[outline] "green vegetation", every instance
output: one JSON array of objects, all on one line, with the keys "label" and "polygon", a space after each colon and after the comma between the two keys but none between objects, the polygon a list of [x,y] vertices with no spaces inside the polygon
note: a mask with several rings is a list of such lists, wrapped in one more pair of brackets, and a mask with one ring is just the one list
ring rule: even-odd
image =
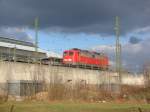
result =
[{"label": "green vegetation", "polygon": [[[143,109],[142,110],[142,112],[149,112],[150,110],[150,105],[146,104],[122,104],[104,103],[76,103],[64,102],[60,103],[52,102],[54,103],[42,102],[6,102],[8,103],[0,104],[0,112],[11,112],[11,108],[12,110],[12,112],[139,112],[138,109],[139,108]],[[13,106],[13,110],[12,108]]]}]

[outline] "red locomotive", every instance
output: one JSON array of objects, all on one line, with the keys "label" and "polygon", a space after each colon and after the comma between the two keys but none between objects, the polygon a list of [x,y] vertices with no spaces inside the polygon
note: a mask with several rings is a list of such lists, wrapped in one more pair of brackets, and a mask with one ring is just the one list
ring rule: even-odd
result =
[{"label": "red locomotive", "polygon": [[97,67],[101,69],[106,69],[104,70],[108,69],[109,61],[108,57],[102,53],[92,52],[86,50],[82,50],[74,48],[74,49],[64,51],[63,56],[63,64],[76,65],[87,65],[93,67]]}]

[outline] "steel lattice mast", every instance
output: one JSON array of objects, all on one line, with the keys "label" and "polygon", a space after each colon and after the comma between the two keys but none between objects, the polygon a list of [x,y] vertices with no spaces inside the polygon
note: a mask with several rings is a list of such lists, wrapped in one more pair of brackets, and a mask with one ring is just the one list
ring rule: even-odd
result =
[{"label": "steel lattice mast", "polygon": [[119,82],[121,85],[121,50],[120,37],[120,18],[117,16],[116,15],[115,22],[115,27],[116,41],[116,72],[118,73],[119,77]]},{"label": "steel lattice mast", "polygon": [[34,57],[36,57],[36,61],[37,61],[37,57],[38,47],[38,31],[39,25],[39,21],[38,17],[36,17],[34,22],[35,32],[35,50],[36,54],[35,52],[36,56]]}]

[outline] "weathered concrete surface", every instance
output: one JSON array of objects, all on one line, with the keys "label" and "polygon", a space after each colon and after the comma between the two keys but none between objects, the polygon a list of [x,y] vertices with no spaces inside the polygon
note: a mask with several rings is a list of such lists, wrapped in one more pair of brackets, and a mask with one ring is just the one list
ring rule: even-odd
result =
[{"label": "weathered concrete surface", "polygon": [[144,86],[145,82],[145,80],[143,74],[133,75],[135,74],[123,74],[122,79],[122,84],[130,85],[143,86]]},{"label": "weathered concrete surface", "polygon": [[5,62],[0,62],[0,95],[3,94],[7,94],[8,89],[7,82],[8,81],[9,81],[28,80],[26,81],[34,80],[43,81],[47,83],[62,83],[67,85],[82,84],[89,84],[93,85],[100,84],[107,84],[105,85],[112,84],[117,84],[118,82],[118,78],[116,74],[115,73],[97,70],[92,70],[77,68],[63,67],[57,66],[43,65],[33,64],[23,63]]},{"label": "weathered concrete surface", "polygon": [[43,80],[47,82],[56,81],[60,81],[64,83],[68,81],[72,81],[73,83],[77,81],[86,81],[87,84],[97,84],[104,83],[108,82],[115,83],[118,81],[117,75],[115,73],[103,71],[97,70],[91,70],[79,68],[73,68],[56,66],[42,65],[31,64],[23,63],[5,62],[0,62],[0,82],[2,83],[6,83],[8,79],[9,80]]},{"label": "weathered concrete surface", "polygon": [[[64,83],[70,81],[73,83],[80,81],[86,81],[87,84],[94,84],[111,83],[118,83],[118,78],[116,73],[112,72],[103,71],[97,70],[91,70],[79,68],[62,67],[58,66],[40,65],[24,63],[5,62],[0,62],[0,83],[5,83],[9,80],[43,80],[47,82],[47,83],[57,81]],[[132,74],[123,74],[122,77],[122,84],[135,85],[144,85],[144,79],[143,75],[136,75],[136,76]]]},{"label": "weathered concrete surface", "polygon": [[[118,84],[119,82],[117,74],[113,72],[96,70],[91,70],[79,68],[74,68],[57,66],[43,65],[33,64],[23,63],[5,62],[0,62],[0,94],[3,94],[6,90],[7,92],[7,81],[26,80],[36,80],[43,81],[47,83],[63,83],[68,85],[72,84],[71,85],[78,83],[82,84],[83,83],[94,85],[98,84]],[[144,79],[142,75],[140,76],[135,76],[131,74],[124,74],[122,77],[122,84],[135,85],[144,85]]]}]

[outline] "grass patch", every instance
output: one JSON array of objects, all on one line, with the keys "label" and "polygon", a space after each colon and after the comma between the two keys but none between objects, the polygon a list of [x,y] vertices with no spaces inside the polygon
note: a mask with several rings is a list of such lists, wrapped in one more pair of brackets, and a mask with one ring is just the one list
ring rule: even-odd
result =
[{"label": "grass patch", "polygon": [[8,103],[0,104],[0,112],[10,112],[11,106],[14,105],[14,107],[13,112],[129,112],[133,111],[135,112],[139,112],[138,110],[139,106],[143,111],[144,112],[150,112],[150,105],[146,104],[139,105],[137,104],[120,104],[104,103],[105,104],[99,103],[72,103],[64,102],[60,103],[54,102],[56,103],[40,102],[6,102]]}]

